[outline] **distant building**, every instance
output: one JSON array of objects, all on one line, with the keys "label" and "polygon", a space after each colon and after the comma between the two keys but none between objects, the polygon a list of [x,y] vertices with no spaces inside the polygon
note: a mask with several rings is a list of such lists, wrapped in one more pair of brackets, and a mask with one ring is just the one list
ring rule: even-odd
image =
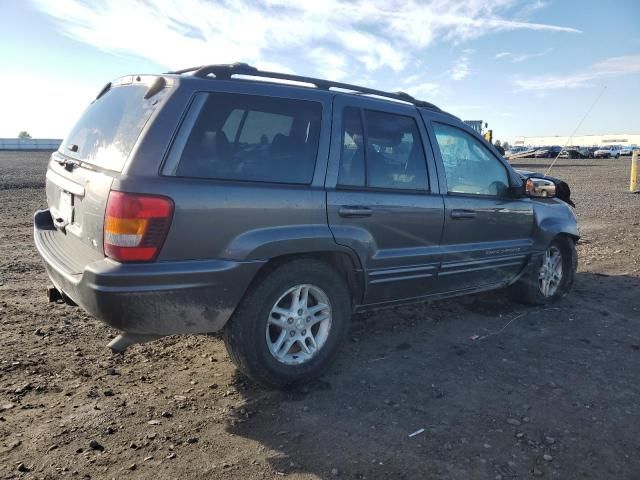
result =
[{"label": "distant building", "polygon": [[567,136],[523,136],[515,137],[513,144],[515,146],[561,146],[567,145],[588,146],[617,145],[621,145],[625,146],[634,145],[640,145],[640,134],[608,134],[606,135],[579,135],[571,138]]},{"label": "distant building", "polygon": [[51,150],[49,151],[57,150],[62,142],[60,139],[29,139],[7,138],[0,138],[0,150]]}]

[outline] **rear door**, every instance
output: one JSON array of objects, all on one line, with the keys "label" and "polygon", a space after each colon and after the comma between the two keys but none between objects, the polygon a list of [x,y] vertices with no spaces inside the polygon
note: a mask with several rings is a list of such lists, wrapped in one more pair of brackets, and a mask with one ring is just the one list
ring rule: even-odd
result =
[{"label": "rear door", "polygon": [[329,146],[328,140],[331,122],[331,96],[324,91],[258,82],[204,80],[200,82],[164,162],[161,176],[145,187],[152,192],[162,192],[174,200],[177,208],[159,260],[191,260],[210,259],[263,260],[286,254],[325,251],[328,246],[335,247],[326,221],[324,182]]},{"label": "rear door", "polygon": [[434,284],[440,259],[439,244],[443,226],[443,201],[439,193],[434,161],[424,148],[425,130],[415,107],[365,98],[337,95],[334,101],[330,162],[326,181],[328,218],[331,230],[337,242],[356,251],[366,274],[367,284],[364,303],[370,304],[421,297],[429,293]]},{"label": "rear door", "polygon": [[492,151],[481,138],[470,129],[442,114],[423,110],[421,112],[427,123],[433,149],[439,166],[441,191],[445,192],[444,199],[445,210],[442,243],[442,261],[439,275],[438,290],[442,292],[452,292],[493,286],[509,281],[521,271],[531,251],[534,219],[531,199],[512,196],[508,187],[515,181],[512,171],[501,158]]},{"label": "rear door", "polygon": [[[61,255],[76,256],[87,259],[103,257],[103,225],[106,204],[113,179],[120,175],[143,129],[166,95],[168,89],[166,80],[156,84],[157,77],[140,76],[136,77],[124,77],[108,85],[98,98],[91,103],[57,151],[52,154],[46,177],[46,195],[54,225],[62,235],[56,236]],[[79,262],[71,262],[79,269],[83,267]],[[154,83],[158,86],[155,92],[151,88]]]}]

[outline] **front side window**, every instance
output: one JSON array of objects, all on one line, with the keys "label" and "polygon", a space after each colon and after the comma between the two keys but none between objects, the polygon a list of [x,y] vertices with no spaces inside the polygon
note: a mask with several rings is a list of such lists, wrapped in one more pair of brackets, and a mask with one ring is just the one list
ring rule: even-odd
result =
[{"label": "front side window", "polygon": [[456,127],[434,122],[433,126],[443,162],[449,193],[458,193],[497,196],[505,195],[509,185],[508,174],[504,165],[489,152],[487,148],[471,135]]},{"label": "front side window", "polygon": [[[428,188],[425,154],[415,120],[411,117],[369,110],[361,111],[357,108],[347,107],[343,112],[341,163],[338,181],[338,185],[347,186],[409,190],[424,190]],[[367,127],[363,129],[362,119]]]},{"label": "front side window", "polygon": [[[190,129],[182,147],[179,134],[174,148],[181,149],[179,159],[168,173],[185,177],[300,184],[310,184],[312,179],[317,155],[321,120],[321,105],[316,102],[249,95],[222,93],[211,93],[202,104],[195,123],[186,121],[182,128]],[[173,151],[169,158],[169,164],[176,155]]]}]

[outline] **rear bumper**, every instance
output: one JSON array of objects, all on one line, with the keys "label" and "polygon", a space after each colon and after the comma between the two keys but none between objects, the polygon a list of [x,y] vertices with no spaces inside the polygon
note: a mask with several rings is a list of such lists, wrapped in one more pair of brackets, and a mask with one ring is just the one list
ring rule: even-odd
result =
[{"label": "rear bumper", "polygon": [[147,335],[162,335],[215,332],[223,327],[237,306],[251,281],[264,262],[260,261],[198,260],[188,261],[122,264],[107,258],[101,258],[85,265],[80,273],[74,273],[60,253],[59,241],[65,235],[48,224],[49,210],[37,211],[34,218],[34,239],[36,247],[44,262],[47,273],[55,287],[96,318],[124,332]]}]

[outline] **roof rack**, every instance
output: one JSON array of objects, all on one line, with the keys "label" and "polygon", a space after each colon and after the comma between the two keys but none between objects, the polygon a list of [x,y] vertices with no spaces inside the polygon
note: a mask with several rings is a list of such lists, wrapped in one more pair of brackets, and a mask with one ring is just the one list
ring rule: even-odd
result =
[{"label": "roof rack", "polygon": [[370,95],[392,99],[410,103],[419,107],[425,107],[433,109],[440,110],[436,105],[425,101],[419,100],[404,92],[388,92],[354,85],[350,84],[284,73],[264,71],[258,69],[245,63],[235,63],[231,64],[220,64],[197,66],[169,72],[167,74],[174,74],[178,75],[193,72],[193,77],[206,78],[212,74],[218,79],[229,80],[234,75],[241,75],[286,80],[312,84],[318,89],[327,90],[334,88],[351,91],[355,93]]}]

